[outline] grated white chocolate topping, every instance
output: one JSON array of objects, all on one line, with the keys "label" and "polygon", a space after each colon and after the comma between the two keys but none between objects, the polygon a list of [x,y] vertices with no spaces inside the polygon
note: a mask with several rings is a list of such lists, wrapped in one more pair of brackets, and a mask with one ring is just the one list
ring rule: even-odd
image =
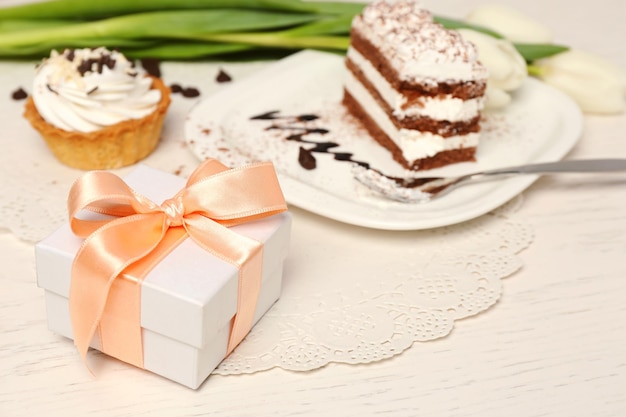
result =
[{"label": "grated white chocolate topping", "polygon": [[88,48],[71,50],[66,50],[62,53],[54,52],[38,66],[35,77],[32,96],[37,110],[46,121],[58,128],[68,131],[91,132],[126,120],[142,118],[154,111],[161,98],[160,90],[151,88],[152,82],[151,78],[147,77],[142,69],[138,68],[121,53],[101,47],[93,49]]},{"label": "grated white chocolate topping", "polygon": [[363,9],[362,16],[364,22],[378,33],[384,33],[393,31],[402,26],[414,27],[428,22],[432,22],[433,18],[431,13],[423,7],[419,1],[401,0],[397,1],[383,0],[376,0]]},{"label": "grated white chocolate topping", "polygon": [[462,81],[487,80],[487,69],[479,63],[477,49],[472,43],[464,40],[458,32],[446,29],[438,23],[434,22],[432,14],[421,6],[420,2],[415,0],[377,0],[365,7],[362,14],[355,17],[352,24],[353,29],[373,44],[395,69],[403,80],[414,81],[429,84],[451,80]]}]

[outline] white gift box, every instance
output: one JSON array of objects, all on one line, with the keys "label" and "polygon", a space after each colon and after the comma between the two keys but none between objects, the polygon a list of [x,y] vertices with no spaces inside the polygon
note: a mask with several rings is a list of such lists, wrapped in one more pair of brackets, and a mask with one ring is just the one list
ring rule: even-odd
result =
[{"label": "white gift box", "polygon": [[[200,385],[225,357],[231,321],[236,311],[238,283],[238,272],[237,268],[202,249],[190,239],[186,239],[144,277],[141,292],[141,321],[143,344],[144,368],[155,373],[194,389]],[[69,296],[72,262],[83,240],[72,233],[69,224],[65,224],[36,245],[36,262],[38,286],[44,289],[49,330],[69,338],[73,338],[69,310]],[[283,264],[287,254],[290,234],[291,216],[287,211],[267,218],[232,227],[238,233],[264,243],[263,257],[262,284],[255,312],[254,324],[260,319],[279,297],[282,283]],[[124,179],[131,188],[158,203],[172,197],[185,185],[185,179],[140,165]],[[97,335],[91,343],[91,347],[101,350]]]}]

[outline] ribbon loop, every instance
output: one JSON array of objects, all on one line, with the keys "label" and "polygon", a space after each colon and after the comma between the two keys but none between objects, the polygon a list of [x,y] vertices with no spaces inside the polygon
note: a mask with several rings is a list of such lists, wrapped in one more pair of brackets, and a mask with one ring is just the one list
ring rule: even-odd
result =
[{"label": "ribbon loop", "polygon": [[[234,348],[251,328],[256,300],[260,289],[262,244],[234,233],[227,228],[233,225],[248,222],[285,211],[287,207],[272,166],[268,163],[254,164],[232,170],[215,160],[210,159],[203,162],[191,175],[185,187],[173,197],[158,205],[130,189],[121,179],[106,171],[93,171],[86,174],[73,185],[68,200],[72,229],[78,236],[87,236],[74,260],[70,292],[70,313],[76,346],[85,362],[90,343],[99,326],[105,321],[108,302],[119,297],[109,297],[122,272],[129,269],[142,271],[134,287],[140,288],[141,280],[157,262],[183,240],[190,236],[204,249],[239,268],[239,290],[236,315],[232,323],[228,352]],[[118,331],[99,332],[101,336],[106,333],[118,339],[110,343],[101,342],[103,350],[106,345],[119,347],[114,356],[143,368],[139,296],[123,296],[124,308],[117,309],[128,313],[132,336],[117,335]],[[77,213],[85,209],[108,215],[108,219],[92,221],[77,218]],[[144,269],[134,267],[143,263],[147,265]]]}]

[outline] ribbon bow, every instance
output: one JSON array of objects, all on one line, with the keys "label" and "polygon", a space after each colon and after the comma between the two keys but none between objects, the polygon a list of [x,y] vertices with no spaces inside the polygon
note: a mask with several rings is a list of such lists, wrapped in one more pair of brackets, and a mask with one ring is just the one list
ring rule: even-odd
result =
[{"label": "ribbon bow", "polygon": [[[285,211],[287,207],[271,163],[259,163],[231,170],[212,158],[203,162],[190,176],[185,187],[172,198],[158,205],[132,190],[122,179],[107,171],[91,171],[79,178],[70,191],[68,202],[71,228],[78,237],[86,237],[73,262],[70,295],[70,311],[75,343],[85,364],[89,345],[100,324],[113,288],[120,274],[147,260],[153,267],[158,261],[150,258],[156,253],[164,255],[189,236],[203,249],[238,267],[239,273],[239,284],[236,315],[232,323],[227,352],[231,352],[251,329],[260,284],[263,247],[261,243],[233,232],[229,227]],[[140,322],[140,298],[131,296],[124,300],[122,314],[131,316],[133,335],[120,338],[117,357],[143,368],[143,359]],[[110,216],[107,220],[77,217],[83,209]]]}]

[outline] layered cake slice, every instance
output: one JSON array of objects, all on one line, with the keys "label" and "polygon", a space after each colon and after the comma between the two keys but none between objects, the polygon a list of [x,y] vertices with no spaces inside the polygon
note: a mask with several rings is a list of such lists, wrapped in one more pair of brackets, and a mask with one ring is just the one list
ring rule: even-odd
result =
[{"label": "layered cake slice", "polygon": [[348,69],[343,101],[349,112],[359,119],[374,139],[390,151],[396,161],[406,168],[412,170],[430,169],[458,162],[474,160],[479,137],[481,111],[483,107],[488,71],[478,60],[474,45],[463,40],[457,32],[446,29],[434,22],[431,13],[414,0],[377,0],[365,7],[362,13],[353,19],[351,34],[351,44],[347,53],[346,65]]}]

